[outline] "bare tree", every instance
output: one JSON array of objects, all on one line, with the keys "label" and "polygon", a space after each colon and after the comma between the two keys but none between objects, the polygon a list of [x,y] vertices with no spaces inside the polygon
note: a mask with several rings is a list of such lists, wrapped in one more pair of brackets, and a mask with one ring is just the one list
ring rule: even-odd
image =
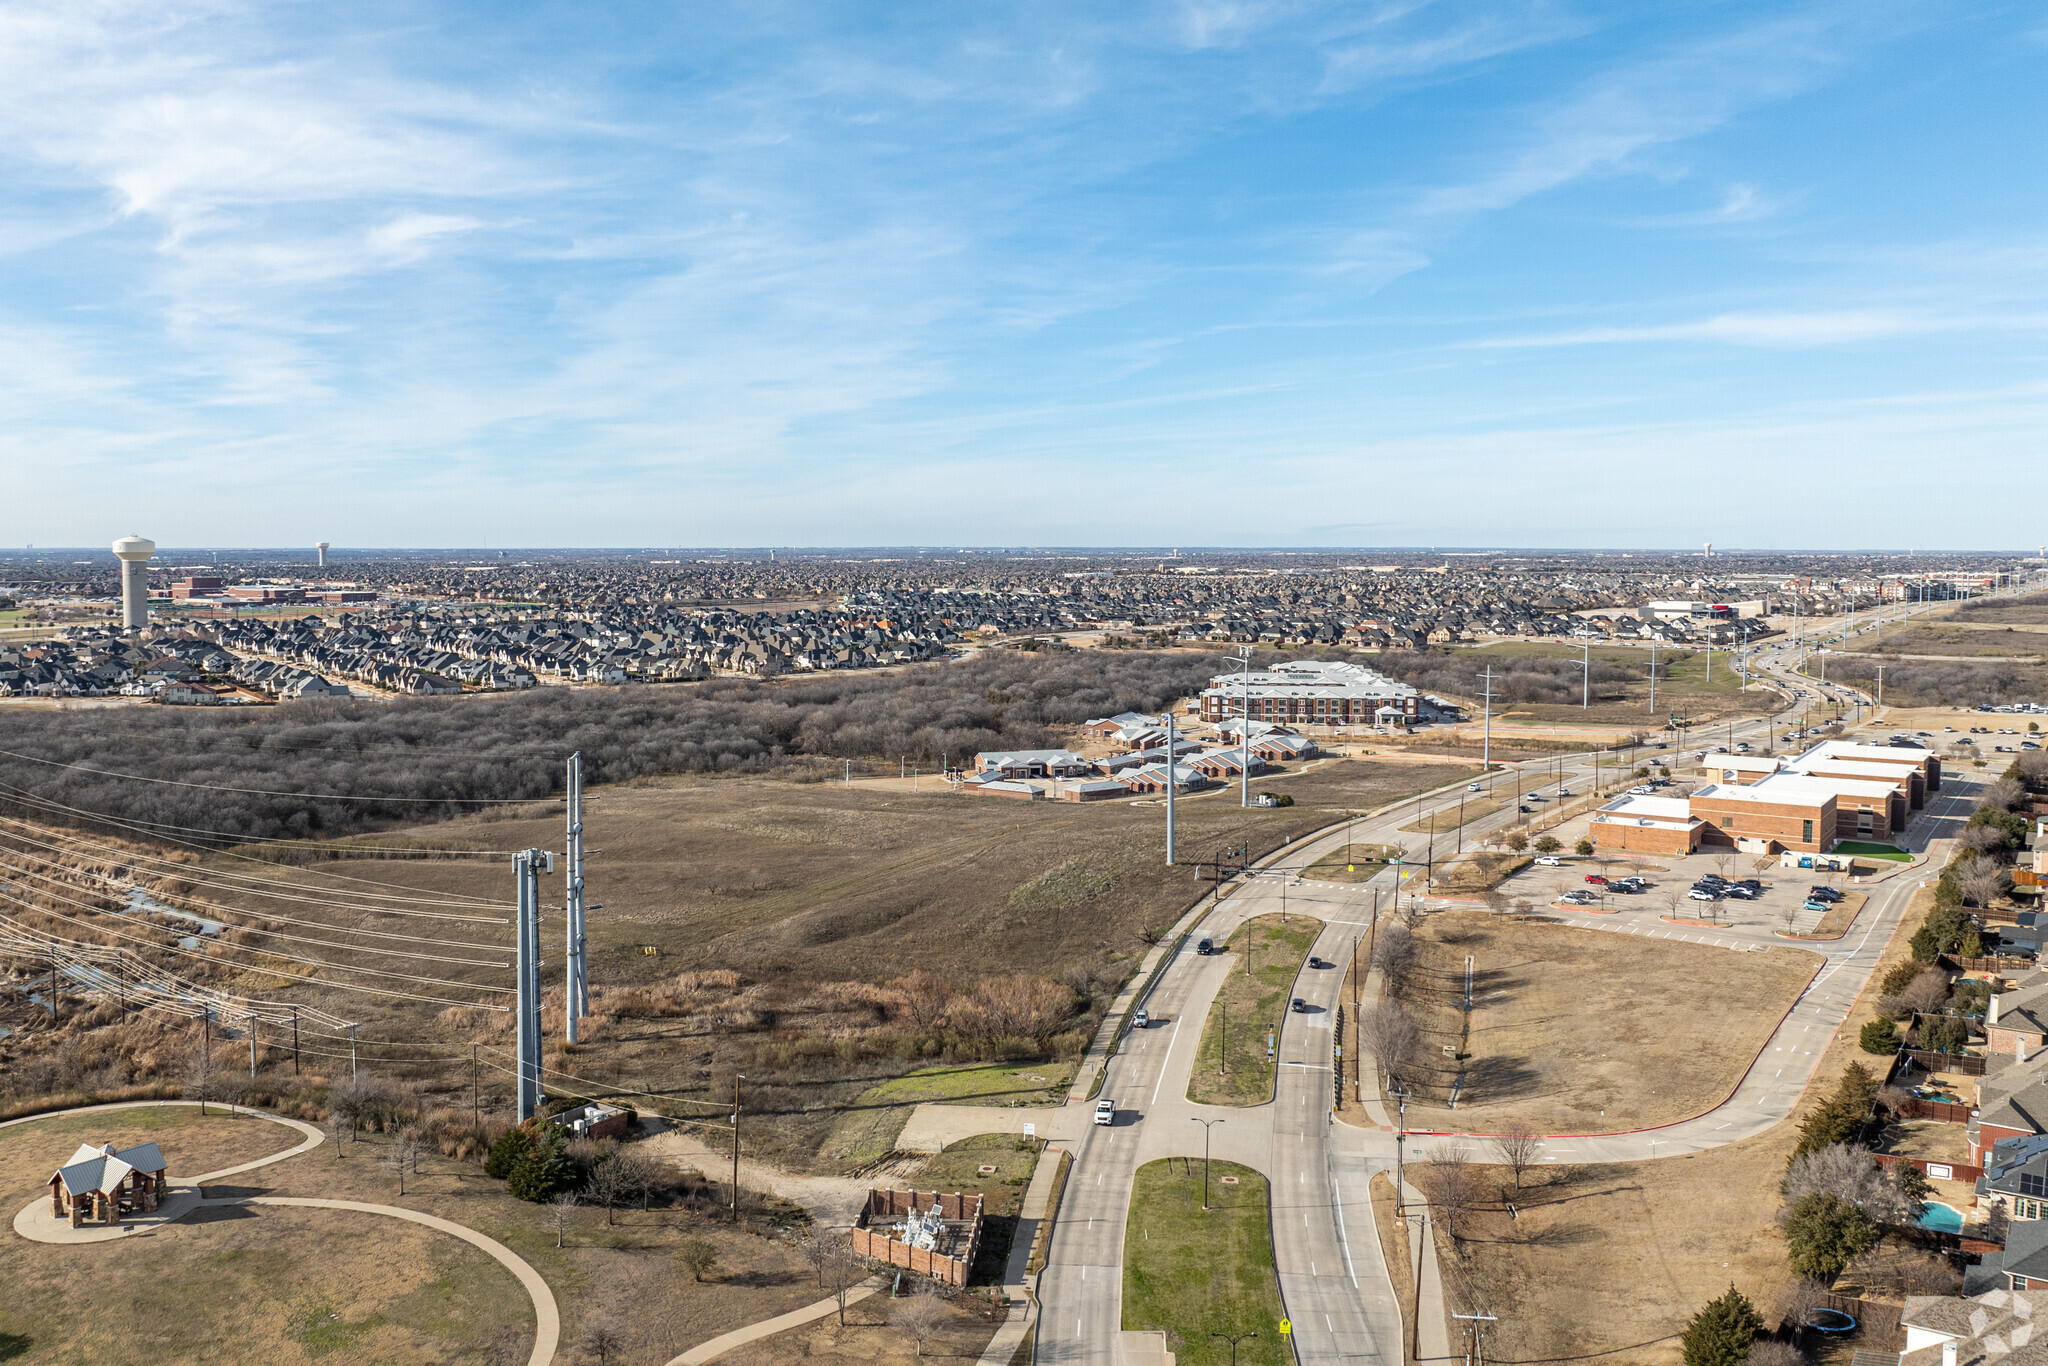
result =
[{"label": "bare tree", "polygon": [[1421,1058],[1422,1046],[1419,1028],[1404,1007],[1393,1001],[1380,1001],[1360,1010],[1358,1021],[1360,1050],[1372,1058],[1382,1090],[1394,1077],[1405,1077]]},{"label": "bare tree", "polygon": [[1828,1283],[1813,1277],[1802,1277],[1789,1284],[1783,1294],[1780,1310],[1781,1320],[1794,1325],[1804,1325],[1814,1309],[1827,1306],[1831,1296]]},{"label": "bare tree", "polygon": [[620,1184],[620,1197],[624,1202],[638,1198],[643,1210],[647,1209],[653,1193],[663,1185],[661,1165],[634,1148],[624,1148],[616,1153]]},{"label": "bare tree", "polygon": [[547,1203],[549,1218],[557,1237],[557,1249],[564,1247],[565,1232],[572,1212],[581,1202],[581,1197],[576,1191],[565,1191],[558,1194]]},{"label": "bare tree", "polygon": [[927,1283],[893,1306],[890,1315],[890,1323],[910,1336],[914,1342],[916,1355],[923,1356],[927,1345],[946,1325],[952,1314],[951,1309]]},{"label": "bare tree", "polygon": [[813,1271],[819,1287],[824,1288],[826,1263],[831,1253],[831,1244],[824,1238],[814,1234],[798,1244],[796,1250],[799,1256]]},{"label": "bare tree", "polygon": [[1429,1202],[1433,1216],[1441,1223],[1453,1239],[1457,1238],[1459,1219],[1473,1207],[1474,1191],[1468,1150],[1461,1145],[1447,1144],[1438,1147],[1426,1159],[1419,1174],[1418,1183]]},{"label": "bare tree", "polygon": [[618,1153],[607,1153],[591,1166],[586,1184],[593,1203],[601,1204],[605,1208],[607,1226],[612,1225],[615,1206],[623,1198],[627,1198],[627,1173],[623,1170]]},{"label": "bare tree", "polygon": [[1791,1343],[1775,1339],[1759,1337],[1752,1345],[1742,1366],[1808,1366],[1808,1358]]},{"label": "bare tree", "polygon": [[1969,859],[1957,880],[1966,897],[1979,908],[1989,908],[1993,901],[2003,894],[2009,884],[2008,874],[1994,861],[1980,855]]},{"label": "bare tree", "polygon": [[620,1324],[607,1315],[597,1315],[587,1321],[581,1340],[583,1350],[597,1359],[599,1363],[604,1363],[624,1352],[628,1343]]},{"label": "bare tree", "polygon": [[1399,994],[1413,972],[1416,964],[1417,952],[1412,933],[1407,926],[1397,920],[1380,926],[1373,950],[1373,967],[1383,975],[1391,994]]},{"label": "bare tree", "polygon": [[825,1286],[835,1297],[839,1324],[844,1327],[846,1308],[850,1292],[864,1281],[869,1274],[866,1260],[853,1250],[848,1240],[836,1238],[830,1241],[823,1265]]},{"label": "bare tree", "polygon": [[1541,1136],[1529,1126],[1518,1121],[1511,1121],[1502,1125],[1493,1140],[1493,1145],[1501,1163],[1510,1169],[1517,1194],[1521,1191],[1525,1173],[1535,1165],[1540,1155]]},{"label": "bare tree", "polygon": [[379,1165],[397,1176],[400,1197],[405,1194],[405,1177],[408,1169],[415,1161],[416,1138],[409,1138],[406,1133],[395,1134],[378,1159]]}]

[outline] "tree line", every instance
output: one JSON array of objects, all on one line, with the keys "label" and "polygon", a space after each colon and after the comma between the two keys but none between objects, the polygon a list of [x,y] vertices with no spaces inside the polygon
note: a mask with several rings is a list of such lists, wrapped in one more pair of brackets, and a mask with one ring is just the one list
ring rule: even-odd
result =
[{"label": "tree line", "polygon": [[8,712],[0,732],[0,810],[50,819],[29,797],[95,816],[258,839],[335,837],[459,814],[491,801],[546,798],[562,789],[564,758],[580,750],[587,782],[600,783],[674,774],[824,773],[837,760],[959,764],[980,750],[1051,747],[1083,720],[1127,711],[1152,712],[1203,687],[1226,663],[1209,655],[990,651],[964,661],[892,672],[856,672],[615,689],[548,687],[506,696],[386,701],[307,701],[253,710],[159,706]]}]

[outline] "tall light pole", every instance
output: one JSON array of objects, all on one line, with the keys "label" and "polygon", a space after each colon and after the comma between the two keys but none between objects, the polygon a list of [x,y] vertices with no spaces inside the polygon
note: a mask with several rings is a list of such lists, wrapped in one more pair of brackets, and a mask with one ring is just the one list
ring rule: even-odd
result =
[{"label": "tall light pole", "polygon": [[[1249,665],[1254,646],[1240,646],[1241,664],[1241,807],[1249,807],[1248,779],[1249,775]],[[1168,775],[1171,780],[1171,762],[1169,757]]]},{"label": "tall light pole", "polygon": [[1585,638],[1582,642],[1582,710],[1589,708],[1590,696],[1590,640]]},{"label": "tall light pole", "polygon": [[1489,663],[1485,671],[1485,685],[1483,697],[1483,731],[1482,772],[1490,771],[1490,706],[1491,694],[1490,679],[1491,667]]},{"label": "tall light pole", "polygon": [[1202,1207],[1205,1212],[1210,1209],[1209,1194],[1210,1132],[1214,1125],[1225,1123],[1224,1119],[1210,1120],[1194,1117],[1190,1120],[1205,1127],[1203,1195]]},{"label": "tall light pole", "polygon": [[1166,716],[1167,734],[1166,830],[1166,862],[1169,867],[1175,864],[1175,784],[1173,771],[1175,759],[1176,737],[1173,711],[1170,703]]},{"label": "tall light pole", "polygon": [[567,817],[565,910],[566,936],[565,1037],[572,1044],[579,1041],[578,1020],[589,1013],[584,924],[585,902],[583,869],[582,768],[580,751],[569,756],[566,765],[566,797]]}]

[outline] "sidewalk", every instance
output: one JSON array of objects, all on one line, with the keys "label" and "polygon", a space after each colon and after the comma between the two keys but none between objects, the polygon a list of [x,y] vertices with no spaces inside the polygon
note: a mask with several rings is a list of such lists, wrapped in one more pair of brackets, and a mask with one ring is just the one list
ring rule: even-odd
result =
[{"label": "sidewalk", "polygon": [[1010,1312],[979,1359],[981,1366],[1008,1366],[1027,1333],[1038,1319],[1037,1274],[1026,1271],[1039,1228],[1044,1223],[1063,1151],[1049,1143],[1042,1153],[1020,1207],[1020,1215],[1004,1270],[1003,1287]]}]

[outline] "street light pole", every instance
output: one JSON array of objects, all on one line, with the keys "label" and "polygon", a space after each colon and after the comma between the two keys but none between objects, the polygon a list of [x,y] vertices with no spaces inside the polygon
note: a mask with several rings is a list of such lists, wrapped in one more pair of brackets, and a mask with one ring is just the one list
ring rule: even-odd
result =
[{"label": "street light pole", "polygon": [[737,1225],[738,1219],[737,1207],[739,1188],[739,1170],[740,1140],[738,1127],[741,1110],[740,1082],[747,1078],[743,1074],[734,1074],[734,1102],[732,1118],[733,1157],[732,1162],[732,1182],[730,1196],[730,1205],[733,1222]]},{"label": "street light pole", "polygon": [[1244,1341],[1258,1338],[1258,1334],[1254,1332],[1248,1332],[1240,1334],[1228,1334],[1211,1331],[1210,1337],[1228,1341],[1231,1345],[1231,1356],[1232,1366],[1236,1366],[1238,1344]]},{"label": "street light pole", "polygon": [[1203,1125],[1205,1129],[1204,1147],[1203,1209],[1206,1213],[1210,1209],[1209,1198],[1210,1131],[1214,1126],[1228,1121],[1222,1119],[1209,1120],[1191,1116],[1191,1121]]}]

